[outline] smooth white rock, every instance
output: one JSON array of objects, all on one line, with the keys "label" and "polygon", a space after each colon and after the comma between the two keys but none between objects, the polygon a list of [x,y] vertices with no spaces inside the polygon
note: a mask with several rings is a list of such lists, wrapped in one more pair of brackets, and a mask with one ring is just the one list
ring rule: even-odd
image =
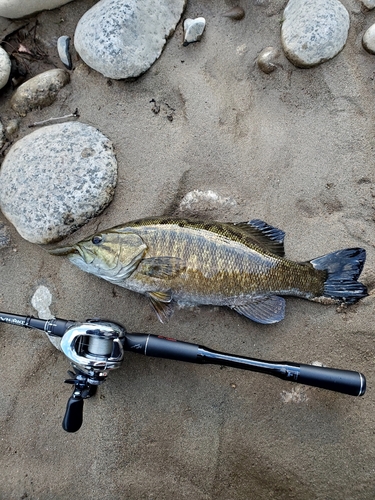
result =
[{"label": "smooth white rock", "polygon": [[118,79],[134,78],[147,71],[160,55],[168,37],[172,34],[180,18],[185,6],[186,0],[126,0],[101,0],[84,14],[77,25],[74,38],[74,45],[80,56],[87,65],[109,78]]},{"label": "smooth white rock", "polygon": [[57,241],[74,231],[91,219],[101,213],[113,198],[117,177],[117,163],[110,140],[92,126],[76,122],[67,122],[40,128],[16,142],[5,157],[0,170],[0,207],[4,215],[15,227],[21,236],[30,242],[43,244]]},{"label": "smooth white rock", "polygon": [[13,95],[10,102],[12,108],[21,116],[26,116],[27,113],[33,109],[40,108],[50,105],[57,97],[58,91],[70,81],[70,76],[68,72],[62,69],[52,69],[39,74],[19,86]]},{"label": "smooth white rock", "polygon": [[50,10],[61,6],[72,1],[73,0],[0,0],[0,16],[13,19],[19,18],[33,14],[40,11],[46,10]]},{"label": "smooth white rock", "polygon": [[11,68],[11,62],[9,57],[6,51],[1,47],[0,48],[0,89],[4,87],[7,83],[9,79]]},{"label": "smooth white rock", "polygon": [[363,5],[366,7],[370,10],[374,9],[375,7],[375,0],[361,0]]},{"label": "smooth white rock", "polygon": [[38,313],[38,318],[46,320],[55,318],[54,317],[49,308],[52,302],[52,294],[46,286],[42,285],[37,288],[37,289],[34,293],[32,298],[31,303],[34,308]]},{"label": "smooth white rock", "polygon": [[282,43],[285,54],[292,63],[298,67],[313,67],[332,58],[340,52],[346,43],[350,23],[348,11],[339,0],[289,0],[284,12],[281,34]]},{"label": "smooth white rock", "polygon": [[229,197],[224,197],[214,191],[210,190],[204,191],[198,190],[194,190],[189,192],[185,195],[181,201],[179,206],[179,210],[183,212],[186,211],[194,212],[195,211],[204,211],[213,210],[218,208],[227,207],[227,208],[236,206],[237,202],[233,198]]},{"label": "smooth white rock", "polygon": [[206,23],[205,19],[203,17],[199,17],[194,19],[187,18],[184,22],[184,41],[183,45],[187,45],[195,42],[200,41],[204,31]]},{"label": "smooth white rock", "polygon": [[375,24],[374,24],[368,28],[365,33],[362,40],[363,47],[371,54],[375,54]]}]

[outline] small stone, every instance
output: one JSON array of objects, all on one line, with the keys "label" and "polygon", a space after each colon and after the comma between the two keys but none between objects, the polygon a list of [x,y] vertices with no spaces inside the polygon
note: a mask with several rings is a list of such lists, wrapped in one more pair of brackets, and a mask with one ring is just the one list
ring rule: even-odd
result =
[{"label": "small stone", "polygon": [[11,243],[10,231],[8,227],[4,222],[0,221],[0,249],[8,247],[12,244]]},{"label": "small stone", "polygon": [[339,0],[289,0],[284,12],[284,16],[281,33],[282,44],[286,56],[296,67],[307,68],[315,66],[332,58],[340,52],[346,43],[350,23],[348,11]]},{"label": "small stone", "polygon": [[9,57],[6,51],[1,47],[0,48],[0,89],[4,87],[7,83],[9,79],[11,68],[11,62]]},{"label": "small stone", "polygon": [[57,41],[57,48],[60,59],[67,69],[71,70],[72,68],[72,62],[70,53],[69,49],[70,43],[70,37],[65,35],[60,37],[59,37]]},{"label": "small stone", "polygon": [[211,190],[204,191],[198,190],[193,190],[185,195],[181,201],[179,207],[180,211],[199,212],[213,210],[224,207],[229,208],[237,205],[236,201],[232,198],[228,197],[224,197],[215,192]]},{"label": "small stone", "polygon": [[371,10],[375,8],[375,0],[361,0],[363,5],[368,9]]},{"label": "small stone", "polygon": [[40,128],[19,140],[11,148],[3,161],[0,173],[0,207],[4,215],[15,227],[21,236],[32,243],[44,244],[57,241],[70,234],[94,217],[100,214],[111,201],[113,197],[117,179],[117,164],[111,142],[100,132],[91,126],[77,122],[66,122]]},{"label": "small stone", "polygon": [[126,0],[101,0],[85,13],[78,23],[75,33],[74,40],[75,47],[80,56],[87,65],[109,78],[120,79],[135,78],[147,71],[160,55],[166,43],[166,39],[173,33],[186,4],[186,0]]},{"label": "small stone", "polygon": [[203,17],[199,17],[194,19],[187,18],[184,22],[184,40],[183,45],[185,46],[191,43],[200,41],[204,31],[206,23],[205,19]]},{"label": "small stone", "polygon": [[362,44],[365,50],[371,54],[375,54],[375,24],[374,24],[368,28],[365,33],[362,40]]},{"label": "small stone", "polygon": [[245,13],[244,9],[240,6],[236,6],[234,7],[223,14],[223,17],[227,17],[233,20],[241,20],[244,18],[245,14]]},{"label": "small stone", "polygon": [[53,69],[42,73],[32,78],[24,83],[16,90],[11,99],[11,107],[21,116],[25,116],[30,111],[36,108],[42,108],[50,105],[55,100],[60,89],[70,82],[70,77],[68,72],[62,69]]},{"label": "small stone", "polygon": [[0,0],[0,16],[13,19],[24,17],[35,13],[40,11],[53,9],[61,6],[72,1],[73,0]]},{"label": "small stone", "polygon": [[273,47],[267,47],[261,51],[257,58],[257,62],[258,66],[264,73],[269,74],[277,68],[277,64],[275,62],[280,55],[279,50]]},{"label": "small stone", "polygon": [[5,128],[5,132],[8,137],[11,136],[17,132],[19,128],[19,120],[17,119],[10,119]]},{"label": "small stone", "polygon": [[2,148],[5,142],[5,138],[4,129],[2,122],[0,120],[0,149]]},{"label": "small stone", "polygon": [[37,289],[34,294],[31,300],[31,304],[38,313],[38,318],[46,320],[55,318],[54,317],[49,308],[52,302],[52,294],[46,286],[41,285]]}]

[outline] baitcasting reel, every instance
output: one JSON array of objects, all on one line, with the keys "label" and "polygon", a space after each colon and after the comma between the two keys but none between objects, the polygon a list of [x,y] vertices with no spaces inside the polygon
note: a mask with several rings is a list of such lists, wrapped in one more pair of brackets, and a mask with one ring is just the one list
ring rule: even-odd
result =
[{"label": "baitcasting reel", "polygon": [[104,320],[89,320],[83,323],[60,319],[44,320],[28,316],[0,313],[0,322],[44,331],[55,346],[62,351],[69,360],[74,371],[67,372],[72,377],[64,382],[74,385],[72,396],[68,400],[66,411],[62,425],[67,432],[77,432],[81,426],[83,419],[83,401],[95,394],[97,387],[105,381],[110,371],[120,367],[126,351],[132,351],[143,355],[203,364],[216,364],[268,374],[283,379],[355,396],[362,396],[366,389],[366,380],[363,374],[358,372],[290,362],[273,362],[218,352],[196,344],[184,342],[169,338],[143,333],[127,333],[124,327],[117,323]]}]

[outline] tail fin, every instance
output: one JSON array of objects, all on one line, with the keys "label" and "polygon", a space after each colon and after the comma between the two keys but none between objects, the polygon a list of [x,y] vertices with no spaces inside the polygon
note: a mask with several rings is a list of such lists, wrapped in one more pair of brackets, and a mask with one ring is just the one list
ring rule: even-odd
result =
[{"label": "tail fin", "polygon": [[339,301],[351,304],[368,295],[366,286],[357,281],[362,271],[366,258],[366,251],[361,248],[352,248],[338,251],[328,254],[310,261],[314,268],[320,270],[324,270],[328,273],[324,286],[324,296]]}]

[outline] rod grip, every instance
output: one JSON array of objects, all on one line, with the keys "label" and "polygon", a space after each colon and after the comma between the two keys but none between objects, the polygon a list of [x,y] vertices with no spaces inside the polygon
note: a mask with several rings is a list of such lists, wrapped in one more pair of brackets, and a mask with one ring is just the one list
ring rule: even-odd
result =
[{"label": "rod grip", "polygon": [[355,396],[362,396],[366,390],[366,380],[364,375],[358,372],[311,365],[300,364],[300,369],[297,381],[300,383],[350,395]]}]

